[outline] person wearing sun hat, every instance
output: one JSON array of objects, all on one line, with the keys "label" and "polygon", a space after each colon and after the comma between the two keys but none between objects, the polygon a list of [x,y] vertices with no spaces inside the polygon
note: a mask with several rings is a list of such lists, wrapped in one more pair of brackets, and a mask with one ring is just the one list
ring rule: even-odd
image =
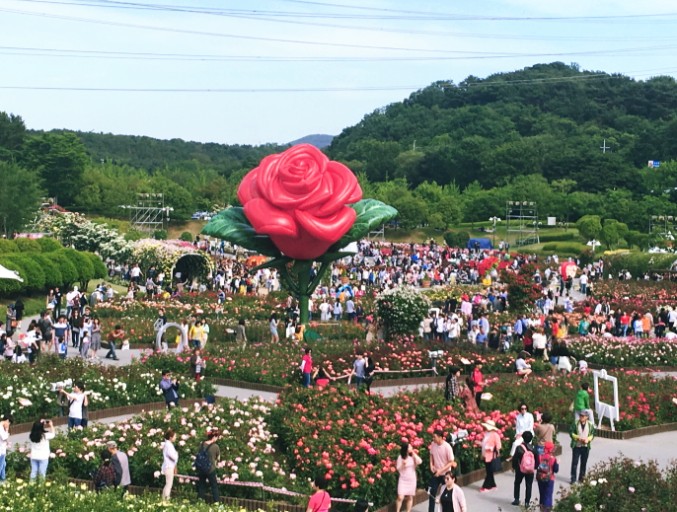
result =
[{"label": "person wearing sun hat", "polygon": [[553,505],[553,497],[554,491],[555,475],[559,470],[559,464],[556,458],[553,454],[555,447],[554,443],[547,440],[544,444],[544,452],[539,458],[539,463],[536,469],[536,478],[539,490],[540,512],[551,512]]},{"label": "person wearing sun hat", "polygon": [[482,423],[485,433],[482,442],[482,456],[485,462],[486,474],[485,479],[479,492],[490,491],[496,489],[496,484],[494,478],[494,471],[492,467],[492,461],[499,455],[502,445],[500,436],[498,433],[498,428],[493,420],[488,420]]},{"label": "person wearing sun hat", "polygon": [[586,473],[587,462],[591,443],[594,438],[595,430],[594,424],[589,419],[589,414],[587,410],[581,410],[579,419],[573,424],[570,432],[572,452],[571,477],[571,484],[576,483],[576,474],[579,461],[580,459],[580,470],[578,474],[578,482],[582,481]]}]

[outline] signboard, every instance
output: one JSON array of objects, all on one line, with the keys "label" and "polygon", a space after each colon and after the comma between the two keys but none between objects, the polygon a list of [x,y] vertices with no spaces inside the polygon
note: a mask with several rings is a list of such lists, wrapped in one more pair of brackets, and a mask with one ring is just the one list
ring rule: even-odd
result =
[{"label": "signboard", "polygon": [[[606,370],[602,370],[598,371],[593,371],[595,407],[598,418],[598,428],[601,427],[602,421],[605,416],[609,418],[611,430],[615,431],[614,421],[619,421],[619,399],[617,378],[612,376],[607,375]],[[599,394],[599,380],[611,382],[613,386],[613,405],[601,401]]]},{"label": "signboard", "polygon": [[547,225],[550,226],[556,226],[556,217],[547,217]]},{"label": "signboard", "polygon": [[651,168],[659,168],[661,162],[659,161],[653,160],[649,160],[648,163],[648,167]]}]

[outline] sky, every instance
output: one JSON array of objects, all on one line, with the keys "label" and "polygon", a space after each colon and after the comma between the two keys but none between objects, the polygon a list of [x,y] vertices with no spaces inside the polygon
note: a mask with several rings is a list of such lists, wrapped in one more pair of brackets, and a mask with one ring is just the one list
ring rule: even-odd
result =
[{"label": "sky", "polygon": [[641,81],[659,75],[677,76],[677,3],[667,0],[595,0],[540,1],[533,0],[399,0],[0,0],[0,110],[21,116],[29,129],[64,129],[232,144],[286,143],[311,133],[338,134],[375,110],[408,97],[413,92],[442,79],[460,83],[470,75],[481,77],[553,61],[578,64],[581,69],[625,74]]}]

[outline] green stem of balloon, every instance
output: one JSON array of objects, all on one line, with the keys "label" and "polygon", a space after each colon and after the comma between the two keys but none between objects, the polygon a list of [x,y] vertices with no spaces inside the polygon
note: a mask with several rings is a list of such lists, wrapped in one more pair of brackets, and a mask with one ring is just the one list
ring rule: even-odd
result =
[{"label": "green stem of balloon", "polygon": [[310,273],[312,266],[312,261],[301,260],[297,260],[294,265],[294,270],[298,270],[297,272],[299,295],[300,320],[303,325],[308,325],[309,321],[309,304],[310,294],[314,291],[309,289],[310,279]]}]

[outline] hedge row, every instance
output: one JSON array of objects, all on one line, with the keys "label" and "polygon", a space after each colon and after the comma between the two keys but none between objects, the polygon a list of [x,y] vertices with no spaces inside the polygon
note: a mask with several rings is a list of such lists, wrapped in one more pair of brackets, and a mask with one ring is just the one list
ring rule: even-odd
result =
[{"label": "hedge row", "polygon": [[542,230],[539,234],[539,238],[541,243],[555,242],[560,242],[573,241],[577,239],[576,233],[572,232],[554,233],[544,233]]},{"label": "hedge row", "polygon": [[553,242],[542,245],[542,251],[546,252],[555,253],[561,255],[578,255],[586,249],[586,245],[581,243],[573,242]]},{"label": "hedge row", "polygon": [[0,279],[0,295],[37,292],[56,287],[66,287],[76,282],[85,283],[92,279],[106,278],[107,270],[104,263],[96,254],[62,248],[48,252],[14,252],[0,253],[0,264],[7,268],[18,272],[23,282],[10,279]]},{"label": "hedge row", "polygon": [[677,258],[676,254],[657,254],[633,252],[627,252],[605,256],[605,271],[615,276],[621,271],[628,270],[633,277],[640,277],[645,273],[652,270],[669,270]]},{"label": "hedge row", "polygon": [[60,242],[53,238],[47,237],[37,239],[19,238],[11,240],[5,239],[0,239],[0,254],[21,252],[40,253],[52,252],[63,248]]}]

